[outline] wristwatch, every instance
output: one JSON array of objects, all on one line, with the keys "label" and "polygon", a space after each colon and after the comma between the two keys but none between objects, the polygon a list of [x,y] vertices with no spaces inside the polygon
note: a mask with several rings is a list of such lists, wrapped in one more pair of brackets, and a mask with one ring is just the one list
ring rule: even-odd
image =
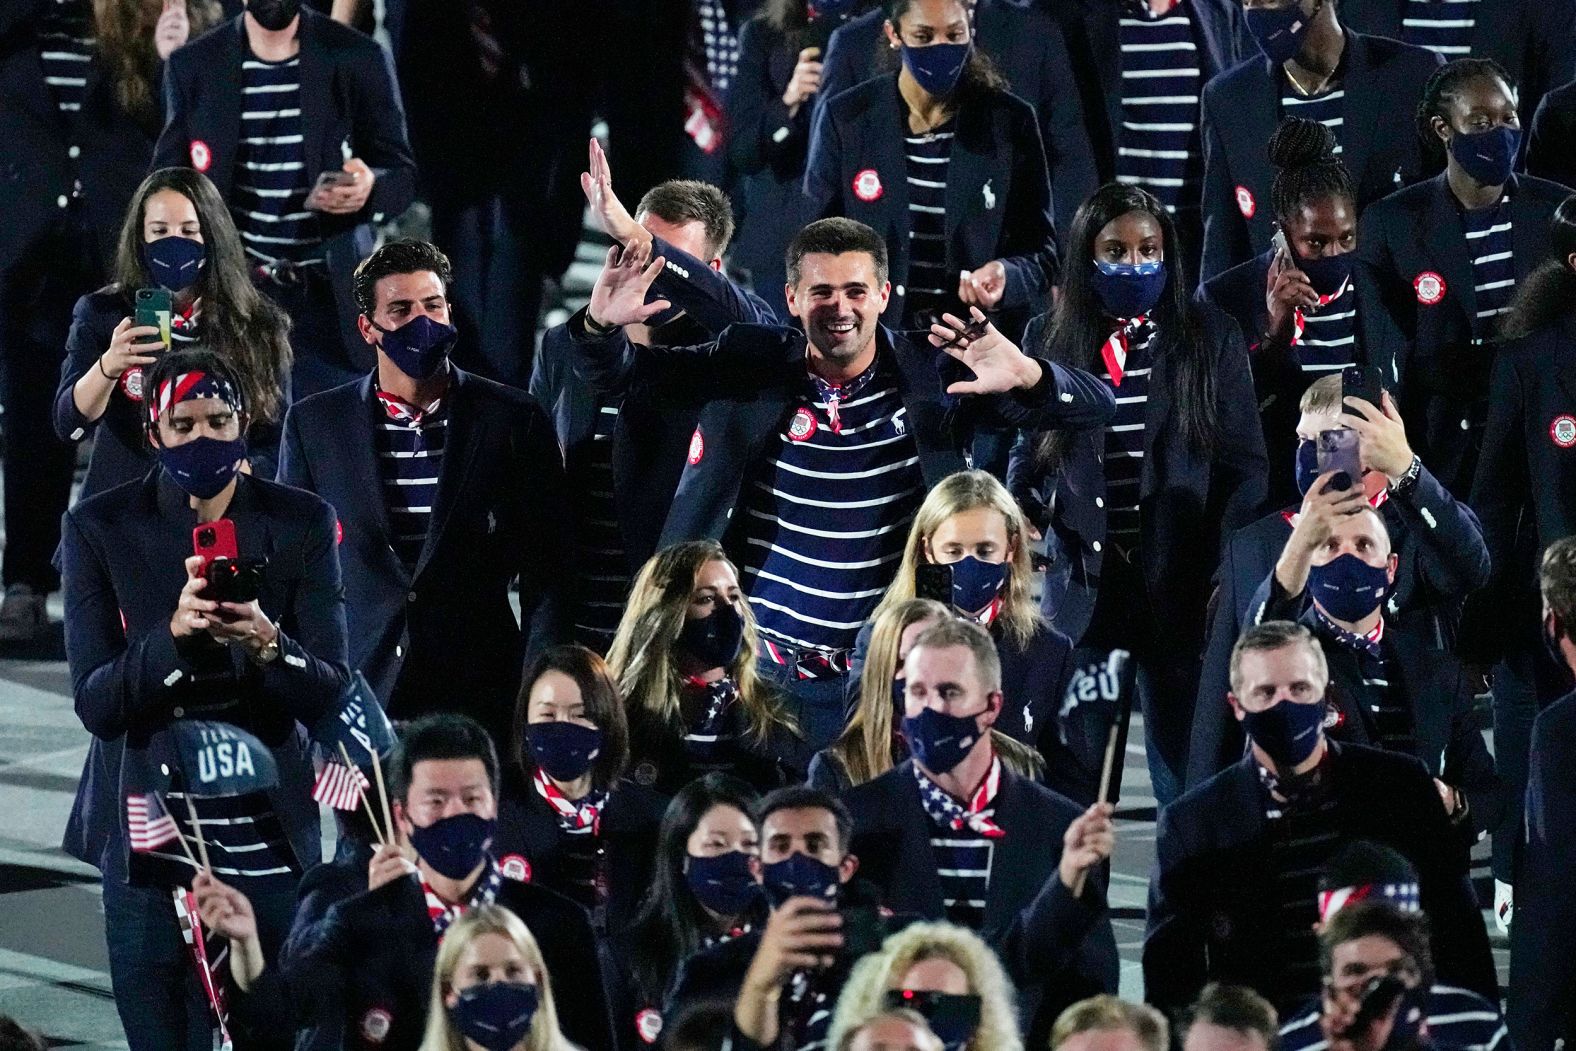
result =
[{"label": "wristwatch", "polygon": [[1414,454],[1410,464],[1406,471],[1389,486],[1393,493],[1400,493],[1408,489],[1416,483],[1422,468],[1420,456]]},{"label": "wristwatch", "polygon": [[275,625],[274,637],[268,642],[256,653],[251,655],[251,660],[258,665],[266,665],[277,659],[280,653],[279,638],[279,631]]}]

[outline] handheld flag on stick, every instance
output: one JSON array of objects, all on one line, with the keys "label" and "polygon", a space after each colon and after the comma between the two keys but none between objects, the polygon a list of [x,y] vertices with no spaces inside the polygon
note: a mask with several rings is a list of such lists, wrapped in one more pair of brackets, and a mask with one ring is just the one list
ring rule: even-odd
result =
[{"label": "handheld flag on stick", "polygon": [[1131,709],[1136,668],[1127,650],[1104,651],[1081,649],[1074,654],[1074,669],[1065,692],[1059,715],[1059,732],[1062,742],[1081,759],[1087,770],[1100,769],[1096,802],[1114,802],[1119,798],[1122,766],[1121,756],[1124,751]]},{"label": "handheld flag on stick", "polygon": [[[360,761],[364,755],[370,757],[376,779],[385,828],[391,831],[393,826],[387,794],[381,770],[381,757],[391,752],[396,740],[393,728],[365,677],[357,671],[349,685],[341,695],[338,705],[311,727],[310,736],[329,756],[339,753],[353,769],[365,764],[350,761],[352,757]],[[354,803],[339,809],[354,809]]]}]

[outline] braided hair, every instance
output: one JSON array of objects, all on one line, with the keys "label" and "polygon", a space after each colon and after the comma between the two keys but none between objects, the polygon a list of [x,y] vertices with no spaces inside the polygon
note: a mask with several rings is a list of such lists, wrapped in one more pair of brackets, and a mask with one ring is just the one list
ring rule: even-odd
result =
[{"label": "braided hair", "polygon": [[1509,89],[1509,93],[1514,99],[1516,86],[1502,66],[1489,58],[1461,58],[1446,63],[1436,68],[1427,82],[1416,111],[1415,119],[1417,132],[1423,143],[1425,152],[1437,160],[1444,156],[1444,148],[1432,126],[1433,118],[1437,116],[1449,125],[1448,106],[1459,94],[1465,85],[1480,78],[1492,78],[1500,80]]},{"label": "braided hair", "polygon": [[1550,223],[1550,254],[1519,283],[1508,311],[1500,317],[1498,334],[1501,340],[1521,339],[1546,326],[1558,322],[1570,313],[1576,301],[1576,275],[1567,259],[1576,252],[1576,193],[1565,199],[1556,209]]},{"label": "braided hair", "polygon": [[1351,203],[1355,212],[1355,189],[1349,173],[1336,154],[1336,140],[1331,130],[1319,122],[1303,118],[1290,117],[1283,120],[1271,137],[1268,147],[1269,161],[1277,170],[1271,189],[1271,202],[1276,216],[1282,223],[1298,214],[1302,207],[1312,202],[1337,198]]}]

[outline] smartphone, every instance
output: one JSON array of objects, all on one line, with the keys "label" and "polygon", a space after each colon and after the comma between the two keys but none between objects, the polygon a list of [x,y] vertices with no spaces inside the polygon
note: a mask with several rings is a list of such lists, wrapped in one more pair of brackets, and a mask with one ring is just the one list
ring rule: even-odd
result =
[{"label": "smartphone", "polygon": [[169,290],[159,287],[138,289],[134,294],[135,311],[133,320],[136,326],[155,327],[159,329],[160,339],[165,348],[169,348],[171,343],[172,296]]},{"label": "smartphone", "polygon": [[200,524],[193,529],[193,550],[195,555],[204,558],[204,571],[214,562],[221,559],[238,560],[239,556],[233,520],[222,518],[214,521]]},{"label": "smartphone", "polygon": [[824,61],[831,35],[847,20],[837,17],[824,15],[811,20],[807,25],[800,44],[801,49],[812,48],[820,49],[816,59]]},{"label": "smartphone", "polygon": [[1376,1021],[1387,1014],[1406,989],[1401,979],[1393,975],[1374,976],[1368,983],[1358,1009],[1351,1022],[1344,1031],[1343,1036],[1355,1036],[1360,1034]]},{"label": "smartphone", "polygon": [[1327,486],[1334,490],[1347,490],[1358,484],[1362,476],[1357,432],[1350,428],[1340,428],[1319,432],[1316,441],[1317,470],[1321,474],[1331,471],[1337,472]]},{"label": "smartphone", "polygon": [[[1343,405],[1345,397],[1356,397],[1364,399],[1377,408],[1382,408],[1382,376],[1380,370],[1373,366],[1354,366],[1344,367],[1341,374]],[[1343,411],[1352,411],[1348,406]]]},{"label": "smartphone", "polygon": [[921,563],[915,566],[915,598],[928,599],[940,602],[949,609],[953,608],[954,601],[952,575],[952,566],[926,563]]},{"label": "smartphone", "polygon": [[324,190],[344,185],[350,185],[354,180],[353,174],[342,170],[330,169],[320,173],[313,188],[313,193]]},{"label": "smartphone", "polygon": [[1272,246],[1282,257],[1288,265],[1295,266],[1295,258],[1292,254],[1283,229],[1277,228],[1272,236]]},{"label": "smartphone", "polygon": [[876,906],[868,905],[851,907],[840,910],[842,921],[841,931],[843,942],[841,952],[848,960],[857,960],[880,949],[885,935],[885,926]]}]

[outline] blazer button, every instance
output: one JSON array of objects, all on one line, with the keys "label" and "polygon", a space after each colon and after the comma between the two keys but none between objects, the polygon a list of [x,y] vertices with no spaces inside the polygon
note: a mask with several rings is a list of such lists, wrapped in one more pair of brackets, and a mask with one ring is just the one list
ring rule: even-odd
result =
[{"label": "blazer button", "polygon": [[1093,551],[1096,553],[1100,553],[1102,550],[1102,545],[1100,541],[1094,541],[1091,546]]},{"label": "blazer button", "polygon": [[904,285],[898,284],[900,285],[895,286],[894,291],[897,296],[902,297],[906,295],[906,290]]},{"label": "blazer button", "polygon": [[172,714],[177,718],[183,718],[185,713],[183,707],[175,707]]},{"label": "blazer button", "polygon": [[407,603],[413,603],[417,600],[417,596],[416,592],[410,591],[407,595]]},{"label": "blazer button", "polygon": [[71,145],[68,150],[68,157],[72,159],[76,159],[80,157],[81,151],[80,147],[77,145]]},{"label": "blazer button", "polygon": [[165,776],[169,776],[170,772],[170,767],[166,764],[161,764],[160,768],[161,774]]},{"label": "blazer button", "polygon": [[58,195],[56,202],[58,208],[63,209],[67,208],[69,204],[69,198],[65,195]]},{"label": "blazer button", "polygon": [[1469,420],[1463,419],[1460,424],[1460,428],[1465,431],[1470,429],[1470,425]]},{"label": "blazer button", "polygon": [[395,652],[397,658],[403,658],[403,646],[397,644]]},{"label": "blazer button", "polygon": [[1106,505],[1102,497],[1096,497],[1094,503],[1097,508],[1102,508]]}]

